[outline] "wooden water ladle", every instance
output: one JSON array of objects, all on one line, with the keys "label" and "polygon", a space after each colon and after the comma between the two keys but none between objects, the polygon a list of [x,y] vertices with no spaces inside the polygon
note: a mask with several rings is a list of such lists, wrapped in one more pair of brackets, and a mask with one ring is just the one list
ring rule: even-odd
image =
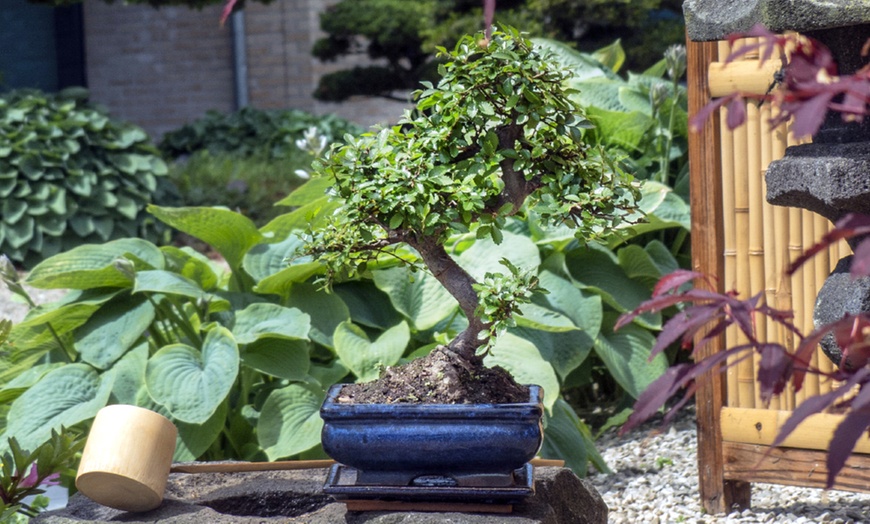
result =
[{"label": "wooden water ladle", "polygon": [[[90,499],[102,505],[126,511],[142,512],[157,508],[161,504],[169,473],[226,473],[327,468],[335,462],[331,460],[208,463],[172,465],[178,429],[168,419],[157,413],[144,408],[128,405],[111,405],[100,410],[95,418],[84,449],[75,482],[77,489]],[[565,461],[536,459],[531,462],[536,466],[563,466]]]}]

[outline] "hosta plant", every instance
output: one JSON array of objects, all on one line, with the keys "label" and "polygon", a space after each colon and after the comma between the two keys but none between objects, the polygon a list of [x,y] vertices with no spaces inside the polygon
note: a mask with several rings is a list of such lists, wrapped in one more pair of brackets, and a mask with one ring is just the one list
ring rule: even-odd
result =
[{"label": "hosta plant", "polygon": [[140,128],[113,120],[102,111],[85,103],[86,93],[81,90],[70,90],[57,94],[45,94],[35,91],[13,91],[0,96],[0,251],[13,260],[31,266],[41,259],[84,243],[100,242],[123,237],[159,238],[154,220],[145,213],[145,206],[158,198],[159,180],[167,174],[167,167]]}]

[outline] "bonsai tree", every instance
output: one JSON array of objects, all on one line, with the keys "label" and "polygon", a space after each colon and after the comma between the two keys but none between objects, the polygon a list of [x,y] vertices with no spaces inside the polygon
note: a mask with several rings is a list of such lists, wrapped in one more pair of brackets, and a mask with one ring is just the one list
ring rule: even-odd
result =
[{"label": "bonsai tree", "polygon": [[[530,301],[538,280],[505,260],[503,274],[489,274],[478,282],[450,254],[445,244],[453,235],[470,234],[499,243],[510,216],[533,210],[545,222],[573,227],[580,241],[615,226],[630,211],[637,196],[631,180],[598,152],[583,144],[584,129],[591,127],[580,107],[570,100],[562,81],[568,76],[514,29],[506,29],[486,38],[482,34],[462,38],[451,53],[438,49],[443,56],[438,85],[423,83],[414,112],[407,112],[398,125],[352,139],[316,164],[315,171],[334,180],[334,194],[344,202],[332,216],[329,225],[309,233],[306,251],[326,264],[326,283],[362,274],[374,264],[395,263],[410,264],[416,270],[421,262],[457,301],[468,325],[446,345],[430,354],[430,359],[445,359],[451,364],[432,373],[437,382],[452,383],[449,373],[483,374],[482,358],[489,351],[494,336],[510,324],[521,303]],[[412,374],[416,383],[425,384],[425,359]],[[395,373],[389,369],[381,379],[388,380]]]}]

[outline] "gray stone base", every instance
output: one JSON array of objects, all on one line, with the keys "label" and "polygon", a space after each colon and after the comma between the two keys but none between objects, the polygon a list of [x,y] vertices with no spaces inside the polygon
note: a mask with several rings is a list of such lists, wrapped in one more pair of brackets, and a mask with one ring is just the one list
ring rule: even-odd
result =
[{"label": "gray stone base", "polygon": [[608,508],[594,487],[565,468],[543,467],[535,470],[535,495],[515,506],[512,514],[429,513],[419,512],[348,512],[343,504],[322,493],[321,489],[328,472],[324,469],[246,473],[171,474],[162,506],[146,513],[130,513],[101,506],[78,494],[72,497],[67,508],[44,513],[31,522],[43,524],[104,523],[108,522],[186,524],[222,524],[227,523],[250,524],[271,522],[317,524],[438,524],[446,522],[459,524],[606,524]]}]

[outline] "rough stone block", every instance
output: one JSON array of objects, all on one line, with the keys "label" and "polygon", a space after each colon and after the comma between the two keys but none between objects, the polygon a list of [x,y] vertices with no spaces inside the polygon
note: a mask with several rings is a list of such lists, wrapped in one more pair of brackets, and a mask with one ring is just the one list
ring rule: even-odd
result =
[{"label": "rough stone block", "polygon": [[326,473],[325,469],[223,474],[171,474],[162,506],[145,513],[129,513],[101,506],[78,494],[72,497],[67,508],[44,513],[31,522],[38,524],[106,523],[120,521],[129,523],[200,524],[250,524],[274,521],[283,523],[330,524],[340,522],[348,524],[437,524],[448,522],[455,524],[606,524],[608,510],[606,504],[592,485],[565,468],[536,468],[536,494],[515,507],[512,514],[412,512],[348,512],[343,504],[322,493]]}]

